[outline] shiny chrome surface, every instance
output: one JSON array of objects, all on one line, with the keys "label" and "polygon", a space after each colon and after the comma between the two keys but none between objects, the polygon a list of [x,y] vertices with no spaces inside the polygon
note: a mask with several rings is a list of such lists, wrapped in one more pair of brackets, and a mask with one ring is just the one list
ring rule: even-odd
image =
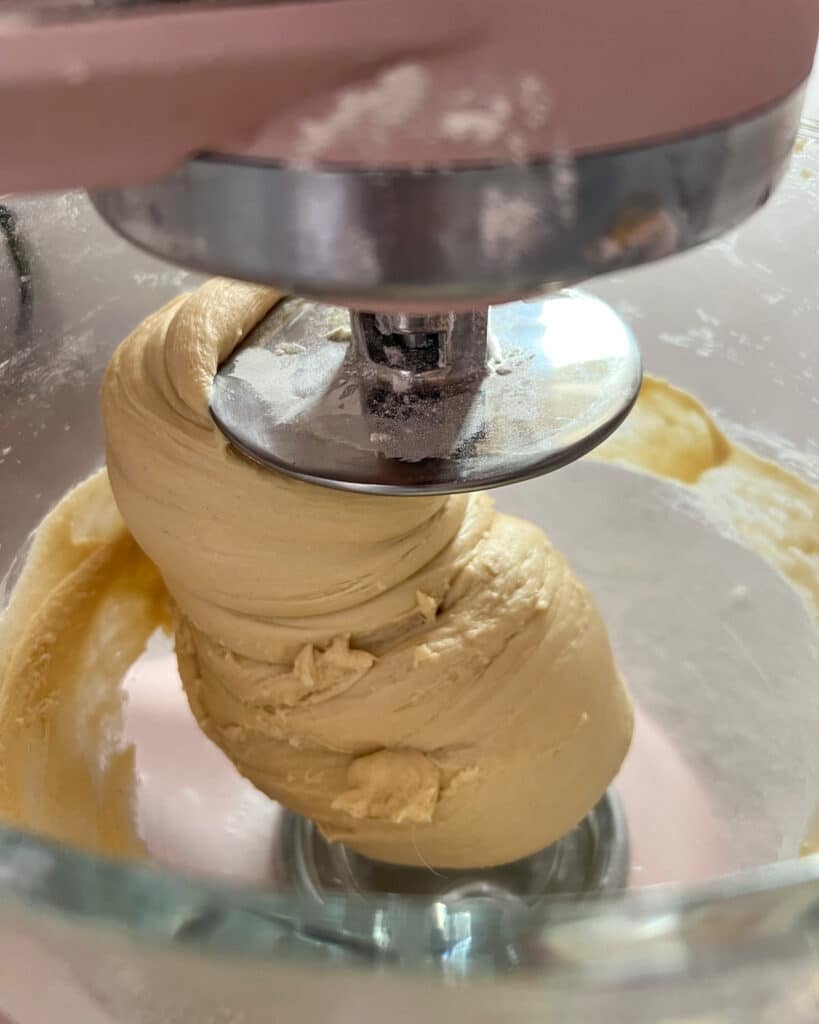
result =
[{"label": "shiny chrome surface", "polygon": [[357,361],[359,373],[366,373],[381,380],[394,392],[404,393],[434,388],[454,389],[466,386],[487,371],[487,310],[457,313],[431,314],[377,314],[352,311],[350,317],[352,340],[350,356]]},{"label": "shiny chrome surface", "polygon": [[[636,399],[641,381],[641,360],[634,337],[621,319],[600,301],[573,291],[550,298],[490,308],[485,342],[489,358],[481,372],[430,383],[420,376],[363,359],[349,329],[349,314],[343,309],[290,299],[279,305],[218,370],[211,396],[211,412],[218,426],[236,448],[258,463],[306,480],[338,488],[384,494],[447,493],[493,487],[549,472],[575,460],[603,441],[622,421]],[[470,351],[469,337],[461,339],[464,357]],[[477,314],[464,315],[455,324],[469,323]]]},{"label": "shiny chrome surface", "polygon": [[742,221],[765,202],[785,170],[798,127],[803,89],[750,120],[717,128],[706,134],[641,149],[580,155],[538,164],[394,170],[320,166],[286,167],[234,161],[214,155],[192,160],[169,177],[152,185],[95,192],[91,200],[109,223],[130,240],[159,256],[197,269],[272,284],[286,292],[358,308],[394,307],[471,308],[536,294],[557,283],[573,283],[595,275],[661,258],[707,241]]},{"label": "shiny chrome surface", "polygon": [[627,884],[629,863],[628,830],[621,802],[612,789],[572,831],[551,846],[527,858],[495,868],[454,871],[404,867],[373,861],[338,843],[328,843],[313,823],[286,812],[276,855],[281,862],[281,870],[296,892],[320,902],[333,893],[354,893],[368,899],[386,894],[399,894],[451,905],[474,899],[531,904],[547,899],[618,893]]}]

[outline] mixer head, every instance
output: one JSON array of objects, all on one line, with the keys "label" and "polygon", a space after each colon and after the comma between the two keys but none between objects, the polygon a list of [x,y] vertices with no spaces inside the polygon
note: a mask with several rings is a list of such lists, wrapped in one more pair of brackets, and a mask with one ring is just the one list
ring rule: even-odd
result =
[{"label": "mixer head", "polygon": [[[784,170],[798,129],[802,84],[810,70],[816,38],[816,9],[801,0],[693,5],[672,0],[521,0],[510,6],[479,0],[467,5],[434,0],[387,6],[375,0],[230,5],[172,1],[160,5],[77,2],[26,4],[11,42],[0,33],[0,101],[13,83],[18,105],[2,110],[9,138],[21,139],[0,174],[10,187],[89,185],[96,208],[118,232],[151,252],[194,268],[273,285],[302,299],[283,302],[219,370],[211,399],[214,419],[235,446],[264,465],[330,485],[394,494],[487,487],[554,469],[585,453],[619,424],[637,396],[641,373],[638,349],[624,324],[593,300],[559,290],[587,278],[681,252],[729,229],[764,203]],[[55,129],[34,135],[24,127],[33,121]]]}]

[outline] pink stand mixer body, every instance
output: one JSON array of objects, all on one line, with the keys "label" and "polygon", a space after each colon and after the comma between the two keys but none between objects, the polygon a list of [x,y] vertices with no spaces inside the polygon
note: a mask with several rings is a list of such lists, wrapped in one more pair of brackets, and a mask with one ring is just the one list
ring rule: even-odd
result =
[{"label": "pink stand mixer body", "polygon": [[[742,120],[784,99],[807,79],[814,56],[818,6],[811,0],[768,0],[764,3],[724,0],[717,6],[674,0],[624,0],[602,5],[593,0],[518,0],[511,4],[416,0],[411,5],[374,0],[332,0],[328,2],[214,6],[195,4],[24,4],[0,13],[0,109],[6,129],[0,166],[1,191],[140,184],[168,173],[189,157],[206,152],[275,162],[410,168],[531,160],[644,146]],[[389,74],[403,73],[390,92]]]}]

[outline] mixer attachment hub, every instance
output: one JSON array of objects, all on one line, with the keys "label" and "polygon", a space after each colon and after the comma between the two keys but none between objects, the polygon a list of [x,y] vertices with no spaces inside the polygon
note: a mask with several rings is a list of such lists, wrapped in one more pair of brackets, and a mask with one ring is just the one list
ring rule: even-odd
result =
[{"label": "mixer attachment hub", "polygon": [[482,375],[486,369],[487,312],[414,314],[351,312],[352,334],[363,366],[369,365],[371,372],[392,384],[396,391],[421,390],[426,386],[446,383],[452,387],[456,381],[467,380]]},{"label": "mixer attachment hub", "polygon": [[218,370],[211,395],[211,412],[217,425],[236,448],[261,465],[313,482],[337,488],[384,494],[452,493],[497,486],[551,471],[575,460],[603,441],[625,417],[640,391],[641,365],[638,348],[628,328],[603,302],[578,292],[564,292],[549,298],[507,304],[473,312],[421,314],[356,312],[291,298],[280,302]]}]

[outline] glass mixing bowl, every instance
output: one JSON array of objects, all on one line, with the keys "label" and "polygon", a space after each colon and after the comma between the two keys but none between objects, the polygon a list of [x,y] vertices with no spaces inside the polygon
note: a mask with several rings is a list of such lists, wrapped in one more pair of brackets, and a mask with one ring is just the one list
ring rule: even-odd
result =
[{"label": "glass mixing bowl", "polygon": [[[648,1024],[794,1024],[819,1020],[819,855],[797,858],[819,801],[819,648],[816,616],[772,567],[711,522],[681,486],[587,458],[552,476],[496,492],[499,505],[539,523],[568,556],[603,608],[619,664],[639,705],[635,743],[610,798],[565,845],[544,855],[540,893],[509,878],[499,887],[390,875],[323,849],[304,859],[310,835],[239,778],[190,721],[167,642],[157,639],[129,674],[128,734],[137,742],[140,826],[156,861],[148,866],[111,863],[9,830],[0,830],[0,1021],[165,1022],[357,1021],[434,1019],[644,1022]],[[594,282],[587,289],[610,303],[635,330],[647,369],[700,397],[730,437],[819,485],[819,293],[819,107],[814,89],[815,120],[805,119],[791,170],[767,208],[737,233],[668,263]],[[0,606],[15,582],[32,529],[66,490],[103,463],[97,396],[101,373],[114,346],[140,318],[198,279],[138,253],[112,235],[78,194],[6,200],[0,209],[0,564]],[[580,882],[571,870],[585,856]]]}]

